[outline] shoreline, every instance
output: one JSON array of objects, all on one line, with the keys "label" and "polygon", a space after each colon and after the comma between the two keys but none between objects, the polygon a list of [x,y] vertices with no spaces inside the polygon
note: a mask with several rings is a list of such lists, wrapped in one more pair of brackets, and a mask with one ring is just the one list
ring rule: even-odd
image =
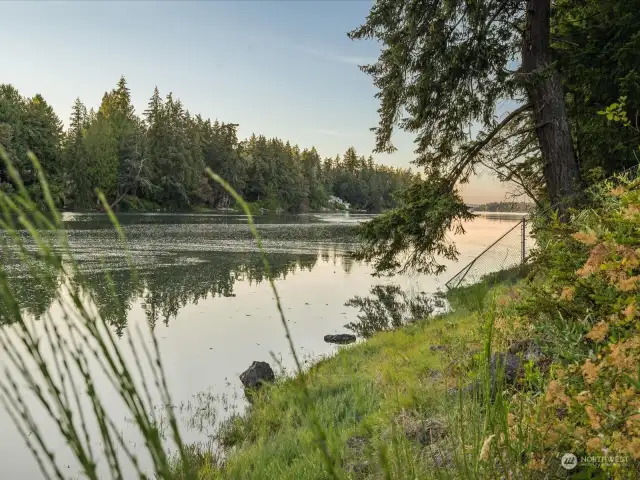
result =
[{"label": "shoreline", "polygon": [[[367,452],[367,448],[380,449],[391,435],[416,455],[424,449],[422,437],[429,434],[440,435],[446,424],[446,413],[451,401],[449,392],[460,385],[461,377],[454,372],[455,365],[473,364],[482,345],[482,334],[475,310],[459,307],[391,331],[379,332],[370,337],[339,348],[333,355],[319,359],[304,370],[302,377],[314,402],[316,413],[328,436],[327,441],[335,458],[341,458],[345,469],[353,473],[368,471],[376,462]],[[300,387],[302,376],[295,374],[291,376],[280,376],[253,393],[253,399],[242,413],[232,415],[220,425],[215,439],[219,450],[192,446],[191,461],[194,468],[211,472],[210,478],[235,478],[248,471],[256,472],[254,478],[267,478],[267,472],[286,470],[286,475],[277,478],[320,478],[316,474],[309,476],[304,465],[310,462],[320,467],[322,459],[313,438],[313,429],[309,422],[302,421],[306,407]],[[461,290],[479,299],[489,295],[488,291],[475,292],[470,288]],[[428,468],[420,476],[414,478],[428,478]],[[508,282],[494,288],[505,289]],[[391,433],[399,425],[403,431]],[[357,475],[352,478],[365,478]]]}]

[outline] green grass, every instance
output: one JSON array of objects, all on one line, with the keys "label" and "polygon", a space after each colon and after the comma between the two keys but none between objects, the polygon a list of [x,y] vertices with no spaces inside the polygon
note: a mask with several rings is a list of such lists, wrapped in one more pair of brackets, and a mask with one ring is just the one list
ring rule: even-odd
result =
[{"label": "green grass", "polygon": [[[481,347],[478,317],[475,312],[460,310],[431,320],[426,320],[395,331],[380,333],[363,343],[341,348],[337,354],[314,365],[303,376],[326,437],[330,453],[341,478],[365,478],[379,476],[390,478],[432,478],[430,457],[434,456],[433,448],[427,449],[410,432],[419,430],[419,426],[432,420],[443,419],[456,399],[446,393],[461,378],[449,371],[471,357],[470,352]],[[245,415],[232,418],[220,430],[221,455],[227,457],[216,464],[199,465],[201,478],[304,479],[318,479],[331,478],[323,466],[313,427],[306,418],[300,391],[300,376],[284,379],[263,389]],[[195,451],[201,462],[204,454]]]},{"label": "green grass", "polygon": [[457,310],[462,309],[469,311],[477,311],[483,309],[483,302],[486,297],[493,288],[498,285],[506,286],[514,284],[531,272],[528,264],[523,264],[507,269],[485,275],[477,282],[467,286],[452,288],[446,292],[446,297],[451,307]]}]

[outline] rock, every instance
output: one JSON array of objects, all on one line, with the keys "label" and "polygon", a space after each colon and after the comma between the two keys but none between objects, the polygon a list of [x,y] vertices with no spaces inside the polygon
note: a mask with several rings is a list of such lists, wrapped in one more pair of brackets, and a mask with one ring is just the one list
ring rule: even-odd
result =
[{"label": "rock", "polygon": [[275,380],[275,375],[270,365],[266,362],[254,361],[248,369],[240,375],[240,379],[246,390],[259,389],[263,383],[272,382]]},{"label": "rock", "polygon": [[[519,387],[518,383],[524,374],[524,364],[531,361],[540,369],[544,372],[548,369],[550,359],[545,356],[537,343],[531,339],[527,339],[521,341],[515,342],[508,348],[507,353],[494,353],[490,360],[490,389],[491,399],[495,396],[499,387]],[[485,385],[481,380],[477,380],[460,390],[454,389],[448,392],[451,395],[456,395],[461,392],[465,395],[483,395],[485,392]],[[498,375],[499,371],[503,374]]]},{"label": "rock", "polygon": [[430,349],[432,352],[440,351],[444,351],[448,350],[448,347],[445,345],[432,345],[431,344]]},{"label": "rock", "polygon": [[544,356],[540,347],[535,341],[530,339],[515,342],[509,347],[508,352],[510,354],[517,354],[521,353],[525,361],[530,361],[537,362],[543,359]]},{"label": "rock", "polygon": [[328,343],[339,344],[348,344],[356,342],[356,336],[351,334],[336,334],[334,335],[324,335],[324,341]]},{"label": "rock", "polygon": [[504,375],[504,384],[512,386],[523,372],[523,362],[521,359],[520,355],[512,353],[497,353],[492,356],[490,363],[491,380],[492,388],[496,382],[497,384],[497,373],[503,371]]}]

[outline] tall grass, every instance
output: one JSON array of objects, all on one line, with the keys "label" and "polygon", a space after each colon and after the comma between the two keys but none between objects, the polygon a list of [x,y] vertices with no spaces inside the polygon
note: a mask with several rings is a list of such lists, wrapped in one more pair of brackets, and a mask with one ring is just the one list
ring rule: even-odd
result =
[{"label": "tall grass", "polygon": [[518,272],[510,270],[487,276],[479,283],[450,291],[449,298],[455,308],[464,310],[475,315],[478,322],[477,326],[481,331],[479,338],[483,339],[483,348],[477,355],[480,364],[470,370],[478,374],[477,380],[469,384],[464,382],[464,376],[458,379],[458,387],[453,398],[452,408],[448,410],[447,423],[452,430],[441,447],[445,449],[452,455],[447,469],[438,469],[435,478],[447,479],[452,478],[460,479],[531,478],[531,472],[522,461],[528,457],[531,443],[530,432],[524,427],[511,425],[510,420],[513,413],[520,412],[525,406],[521,403],[513,405],[506,385],[504,364],[497,362],[493,365],[495,320],[498,315],[496,301],[506,285],[526,273],[526,269]]},{"label": "tall grass", "polygon": [[[1,323],[10,325],[0,329],[0,345],[7,360],[0,386],[0,399],[45,478],[64,478],[69,465],[62,461],[42,423],[47,418],[63,439],[78,467],[78,474],[91,479],[104,478],[106,473],[112,478],[150,478],[196,478],[197,472],[193,464],[194,450],[185,446],[181,436],[165,375],[158,342],[151,324],[146,332],[132,327],[125,329],[125,345],[119,344],[114,333],[93,307],[95,300],[78,263],[74,258],[60,214],[53,201],[40,165],[33,154],[29,154],[46,202],[45,212],[35,203],[7,155],[0,147],[0,155],[16,191],[0,190],[1,234],[3,253],[17,256],[33,277],[57,291],[55,305],[61,313],[54,318],[51,310],[37,322],[23,312],[12,289],[11,277],[0,264],[0,295],[6,314]],[[332,478],[341,478],[327,446],[326,436],[317,415],[265,252],[249,206],[230,185],[209,169],[207,174],[229,192],[246,213],[250,230],[257,243],[268,279],[275,297],[282,325],[299,375],[296,384],[301,400],[300,408],[312,424],[328,475]],[[106,401],[114,397],[135,425],[144,447],[137,450],[130,446],[131,440],[124,437],[112,412],[120,410]],[[113,225],[136,284],[136,269],[128,249],[124,233],[103,194],[95,191]],[[116,296],[114,283],[105,268],[105,281],[111,295]],[[161,403],[166,414],[166,422],[157,417],[155,405]]]},{"label": "tall grass", "polygon": [[[32,276],[58,292],[55,303],[60,313],[55,319],[50,311],[37,322],[21,310],[12,289],[11,278],[0,264],[0,296],[7,314],[2,323],[10,325],[0,329],[0,344],[5,356],[4,378],[0,382],[1,400],[45,478],[66,478],[64,472],[71,467],[60,460],[60,453],[50,446],[56,442],[42,426],[47,418],[64,440],[82,476],[92,479],[104,478],[106,472],[112,478],[130,477],[133,471],[139,479],[151,474],[168,479],[171,471],[168,444],[164,440],[154,408],[155,398],[166,406],[171,444],[184,458],[185,449],[172,408],[157,340],[150,327],[147,336],[139,329],[127,329],[125,336],[128,353],[118,344],[114,333],[96,311],[92,291],[87,287],[80,265],[75,261],[59,212],[55,206],[37,158],[30,154],[46,203],[45,213],[35,203],[5,152],[0,151],[6,169],[16,188],[15,192],[0,191],[0,205],[3,248],[8,255],[16,255]],[[144,458],[140,458],[121,433],[118,421],[111,412],[119,410],[105,401],[114,395],[133,421],[145,444]],[[96,192],[114,225],[130,268],[135,272],[132,257],[128,254],[123,233],[103,194]],[[115,297],[114,284],[107,271],[104,280]]]}]

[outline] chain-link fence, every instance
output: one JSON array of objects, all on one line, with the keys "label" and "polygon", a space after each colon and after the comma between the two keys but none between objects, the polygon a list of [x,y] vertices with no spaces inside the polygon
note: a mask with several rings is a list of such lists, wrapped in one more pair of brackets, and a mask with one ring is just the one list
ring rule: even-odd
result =
[{"label": "chain-link fence", "polygon": [[531,235],[531,222],[527,217],[523,217],[520,221],[480,254],[445,284],[448,289],[469,285],[477,282],[487,274],[513,268],[524,264],[533,245],[533,239]]},{"label": "chain-link fence", "polygon": [[[522,220],[487,248],[453,277],[444,284],[449,289],[470,285],[476,283],[489,274],[513,268],[525,264],[531,250],[534,246],[535,241],[531,234],[531,227],[533,223],[532,215],[522,217]],[[613,182],[620,176],[630,179],[636,179],[640,172],[640,165],[636,165],[602,182]],[[581,193],[589,195],[592,190],[590,189]],[[543,213],[548,213],[551,209]]]}]

